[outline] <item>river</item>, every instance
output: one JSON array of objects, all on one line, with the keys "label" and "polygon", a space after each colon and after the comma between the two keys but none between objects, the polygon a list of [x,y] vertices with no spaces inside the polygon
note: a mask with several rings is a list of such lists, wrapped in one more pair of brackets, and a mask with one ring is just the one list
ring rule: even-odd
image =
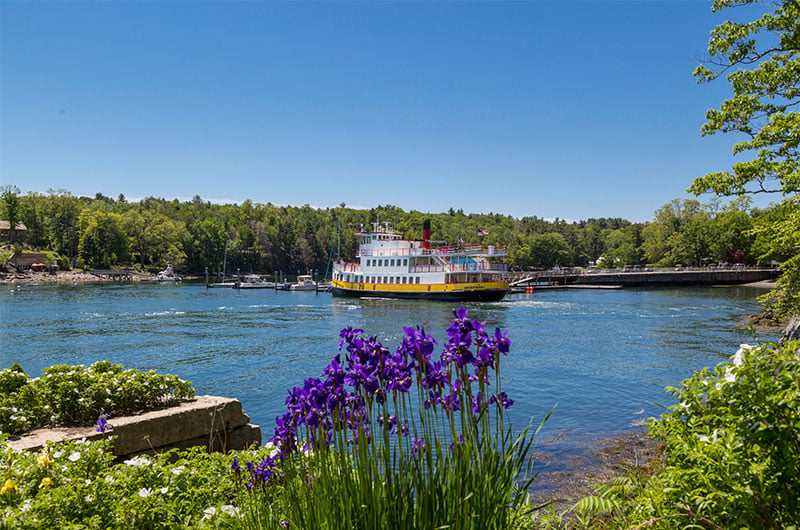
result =
[{"label": "river", "polygon": [[[252,422],[262,426],[264,442],[271,436],[275,417],[282,412],[287,389],[319,373],[337,351],[339,329],[348,326],[360,327],[394,350],[405,326],[420,324],[443,344],[453,305],[449,303],[378,299],[342,299],[323,293],[262,290],[205,289],[202,285],[108,284],[11,288],[0,288],[0,368],[18,361],[30,376],[38,376],[42,368],[56,363],[87,364],[107,358],[124,366],[176,374],[192,382],[198,392],[239,398]],[[623,432],[644,418],[661,413],[659,405],[673,404],[664,387],[677,384],[696,370],[727,360],[741,344],[777,339],[776,333],[750,332],[738,325],[746,315],[757,312],[760,290],[744,287],[635,290],[554,290],[509,296],[501,302],[468,304],[472,317],[487,321],[487,328],[510,329],[511,351],[502,364],[503,388],[515,402],[510,418],[516,427],[538,422],[557,405],[540,436],[559,442],[547,444],[547,451],[580,451],[578,440]]]}]

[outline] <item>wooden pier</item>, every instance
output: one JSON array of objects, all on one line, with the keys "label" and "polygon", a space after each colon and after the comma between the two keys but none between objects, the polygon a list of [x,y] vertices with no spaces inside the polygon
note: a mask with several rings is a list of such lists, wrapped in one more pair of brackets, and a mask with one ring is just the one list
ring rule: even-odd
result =
[{"label": "wooden pier", "polygon": [[105,280],[128,281],[133,281],[135,271],[128,269],[123,270],[91,270],[89,273],[97,277]]},{"label": "wooden pier", "polygon": [[699,285],[735,285],[775,279],[780,276],[782,270],[774,268],[682,268],[635,270],[628,271],[616,270],[601,271],[553,270],[522,272],[510,272],[506,276],[511,286],[542,285],[619,285],[626,287],[678,286]]}]

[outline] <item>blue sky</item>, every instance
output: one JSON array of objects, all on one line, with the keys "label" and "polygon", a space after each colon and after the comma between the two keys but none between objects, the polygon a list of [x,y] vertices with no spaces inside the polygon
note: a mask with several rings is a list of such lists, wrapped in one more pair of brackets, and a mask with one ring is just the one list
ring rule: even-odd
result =
[{"label": "blue sky", "polygon": [[453,209],[550,218],[624,217],[636,221],[650,220],[655,209],[685,192],[695,176],[730,166],[733,137],[700,137],[705,110],[729,95],[728,84],[697,85],[691,73],[706,50],[709,31],[730,14],[711,14],[710,1],[536,2],[354,2],[0,2],[0,183],[17,185],[24,192],[63,188],[76,194],[174,197],[300,205],[369,207],[384,203],[433,213]]}]

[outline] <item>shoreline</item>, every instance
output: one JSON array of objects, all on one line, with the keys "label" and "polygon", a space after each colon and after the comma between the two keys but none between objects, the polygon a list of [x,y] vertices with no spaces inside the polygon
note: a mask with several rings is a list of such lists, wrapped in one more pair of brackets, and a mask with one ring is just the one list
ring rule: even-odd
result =
[{"label": "shoreline", "polygon": [[[543,466],[533,483],[531,494],[537,504],[548,503],[558,514],[567,511],[579,500],[593,493],[595,484],[608,484],[611,479],[633,473],[644,476],[653,474],[655,465],[663,458],[662,446],[643,429],[626,431],[582,439],[585,435],[574,433],[564,433],[563,436],[574,437],[585,450],[563,455],[548,455],[547,451],[534,451],[534,459]],[[555,462],[566,468],[548,471],[547,467]],[[546,446],[558,441],[554,439],[539,442]],[[552,457],[566,458],[566,467],[563,461],[553,462]]]},{"label": "shoreline", "polygon": [[[118,279],[112,278],[105,278],[98,276],[86,271],[76,271],[60,271],[53,274],[46,272],[30,272],[0,273],[0,285],[18,285],[35,284],[39,285],[46,284],[50,285],[55,284],[89,284],[122,283]],[[134,283],[156,279],[158,275],[150,273],[132,273],[132,280],[123,283]]]}]

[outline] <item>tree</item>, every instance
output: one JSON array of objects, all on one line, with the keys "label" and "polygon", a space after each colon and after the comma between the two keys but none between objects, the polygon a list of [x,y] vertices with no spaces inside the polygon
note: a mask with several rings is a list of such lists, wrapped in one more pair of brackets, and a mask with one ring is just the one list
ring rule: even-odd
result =
[{"label": "tree", "polygon": [[6,185],[2,187],[2,192],[0,195],[4,208],[5,217],[9,224],[9,239],[10,243],[14,243],[16,227],[21,215],[19,199],[19,189],[12,185]]},{"label": "tree", "polygon": [[569,260],[570,248],[562,235],[557,233],[550,233],[546,234],[536,234],[529,238],[533,264],[538,267],[545,268],[550,268],[557,264],[561,266],[570,266]]},{"label": "tree", "polygon": [[[721,132],[738,134],[743,138],[732,146],[734,155],[751,154],[751,159],[734,163],[730,170],[713,172],[695,179],[689,190],[697,195],[708,192],[724,196],[767,193],[780,197],[781,206],[788,213],[781,224],[764,227],[772,232],[774,245],[793,250],[791,257],[783,263],[787,272],[779,279],[776,289],[763,299],[772,310],[782,314],[800,314],[800,219],[800,151],[800,111],[800,4],[795,0],[782,0],[773,5],[774,9],[749,22],[724,21],[711,32],[708,49],[710,57],[706,63],[697,67],[694,73],[699,83],[712,82],[724,75],[733,90],[733,96],[723,102],[718,109],[709,109],[706,114],[707,122],[701,127],[703,137]],[[754,0],[715,0],[712,8],[714,12],[737,6],[764,5]]]},{"label": "tree", "polygon": [[129,258],[128,238],[123,228],[122,216],[115,213],[107,213],[97,210],[92,210],[87,207],[82,210],[79,216],[80,231],[79,250],[80,256],[87,265],[96,268],[107,268]]},{"label": "tree", "polygon": [[64,190],[48,190],[48,199],[46,209],[47,218],[46,223],[51,247],[60,254],[71,258],[77,255],[79,243],[79,230],[78,217],[81,211],[81,204],[79,198]]}]

